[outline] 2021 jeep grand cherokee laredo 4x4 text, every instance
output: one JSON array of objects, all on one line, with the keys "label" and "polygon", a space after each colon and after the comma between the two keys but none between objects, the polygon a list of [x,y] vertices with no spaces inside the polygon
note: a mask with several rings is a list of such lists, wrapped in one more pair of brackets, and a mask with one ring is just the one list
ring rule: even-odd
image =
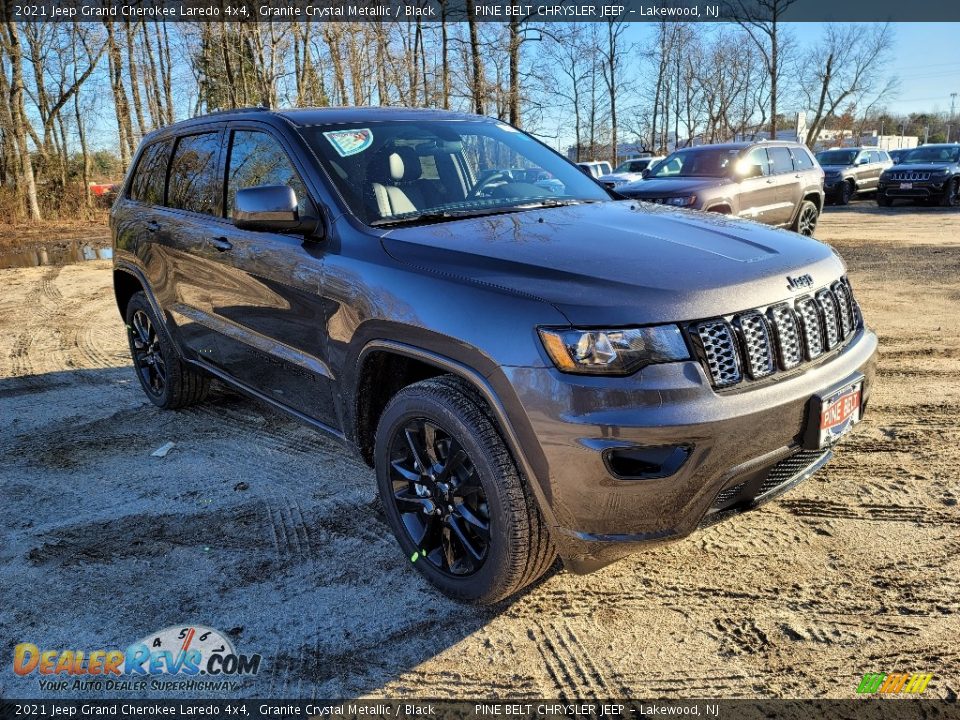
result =
[{"label": "2021 jeep grand cherokee laredo 4x4 text", "polygon": [[[774,496],[826,462],[834,442],[858,420],[870,393],[877,337],[865,327],[839,257],[829,247],[806,237],[739,220],[619,200],[549,148],[507,124],[471,115],[395,108],[224,112],[180,123],[146,137],[110,216],[115,248],[115,287],[139,381],[154,404],[170,409],[203,399],[211,375],[349,442],[373,467],[389,524],[414,567],[452,597],[484,602],[503,598],[539,577],[559,554],[570,570],[587,573],[647,543],[683,537],[701,525]],[[562,194],[484,171],[490,168],[540,167],[564,184]]]}]

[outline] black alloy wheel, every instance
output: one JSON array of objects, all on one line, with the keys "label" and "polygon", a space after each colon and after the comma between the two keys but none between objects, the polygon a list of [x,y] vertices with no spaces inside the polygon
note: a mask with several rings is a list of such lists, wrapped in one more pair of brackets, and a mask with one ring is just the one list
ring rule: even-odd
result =
[{"label": "black alloy wheel", "polygon": [[812,236],[816,227],[819,213],[815,204],[809,201],[805,201],[802,206],[796,222],[795,230],[801,235]]},{"label": "black alloy wheel", "polygon": [[147,392],[158,398],[163,396],[167,383],[167,367],[160,346],[160,338],[148,314],[143,309],[138,309],[133,314],[129,328],[133,359],[134,364],[139,375],[144,388]]},{"label": "black alloy wheel", "polygon": [[841,205],[848,205],[852,199],[854,191],[853,184],[851,181],[844,181],[840,190],[839,203]]},{"label": "black alloy wheel", "polygon": [[490,540],[490,519],[487,498],[474,465],[460,442],[436,423],[426,418],[413,418],[395,430],[390,447],[390,477],[393,488],[393,499],[407,533],[416,548],[417,559],[428,562],[443,573],[453,576],[469,575],[479,570],[487,559]]},{"label": "black alloy wheel", "polygon": [[960,202],[960,178],[953,178],[948,185],[941,202],[942,206],[947,207],[957,207]]}]

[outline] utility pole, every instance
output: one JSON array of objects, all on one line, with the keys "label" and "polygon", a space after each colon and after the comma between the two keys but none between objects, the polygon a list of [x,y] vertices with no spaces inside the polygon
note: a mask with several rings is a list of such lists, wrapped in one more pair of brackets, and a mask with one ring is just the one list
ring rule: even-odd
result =
[{"label": "utility pole", "polygon": [[955,92],[950,93],[951,101],[951,108],[950,115],[951,119],[955,116],[955,104],[958,93]]}]

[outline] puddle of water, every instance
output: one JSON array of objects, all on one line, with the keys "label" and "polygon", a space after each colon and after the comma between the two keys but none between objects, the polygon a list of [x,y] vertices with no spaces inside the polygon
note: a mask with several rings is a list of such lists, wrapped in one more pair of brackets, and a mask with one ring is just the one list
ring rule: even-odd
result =
[{"label": "puddle of water", "polygon": [[26,250],[4,253],[0,253],[0,269],[26,267],[33,267],[51,265],[66,265],[86,261],[111,259],[113,255],[112,246],[100,247],[90,240],[74,240],[61,242],[54,246],[33,248]]}]

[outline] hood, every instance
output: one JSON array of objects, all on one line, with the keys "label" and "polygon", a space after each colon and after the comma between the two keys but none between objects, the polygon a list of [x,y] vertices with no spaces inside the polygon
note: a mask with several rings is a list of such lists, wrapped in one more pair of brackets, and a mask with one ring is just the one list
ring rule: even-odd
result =
[{"label": "hood", "polygon": [[673,178],[648,178],[639,182],[617,188],[617,191],[630,197],[645,198],[662,197],[692,194],[707,188],[712,188],[732,182],[726,178],[704,177],[677,177]]},{"label": "hood", "polygon": [[950,162],[927,163],[914,163],[900,162],[886,169],[885,172],[897,172],[901,171],[918,172],[939,172],[948,169],[957,163]]},{"label": "hood", "polygon": [[809,273],[819,288],[843,275],[843,263],[830,247],[812,239],[748,221],[713,214],[613,201],[530,211],[391,230],[380,238],[386,251],[397,260],[425,271],[535,297],[555,305],[575,326],[647,324],[708,318],[790,298],[786,275]]}]

